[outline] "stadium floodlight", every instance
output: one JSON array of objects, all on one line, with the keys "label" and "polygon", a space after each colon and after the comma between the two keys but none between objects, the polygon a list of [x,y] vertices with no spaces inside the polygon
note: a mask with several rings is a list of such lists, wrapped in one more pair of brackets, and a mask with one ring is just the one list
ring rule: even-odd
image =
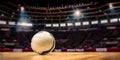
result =
[{"label": "stadium floodlight", "polygon": [[75,26],[80,26],[81,24],[81,22],[75,22]]},{"label": "stadium floodlight", "polygon": [[80,11],[78,10],[75,11],[75,16],[80,16]]},{"label": "stadium floodlight", "polygon": [[113,9],[113,4],[111,3],[109,3],[109,8],[112,9]]},{"label": "stadium floodlight", "polygon": [[11,21],[9,21],[8,24],[11,25],[15,25],[15,22]]},{"label": "stadium floodlight", "polygon": [[120,17],[119,20],[120,22]]},{"label": "stadium floodlight", "polygon": [[73,15],[75,18],[75,19],[79,20],[82,15],[81,11],[79,10],[75,10]]},{"label": "stadium floodlight", "polygon": [[118,22],[118,19],[116,18],[112,18],[114,19],[110,19],[110,21],[111,23],[116,22]]},{"label": "stadium floodlight", "polygon": [[59,27],[59,24],[55,23],[54,25],[53,23],[53,27]]},{"label": "stadium floodlight", "polygon": [[66,27],[66,23],[60,23],[60,27]]},{"label": "stadium floodlight", "polygon": [[51,27],[53,25],[49,24],[46,24],[46,27]]},{"label": "stadium floodlight", "polygon": [[24,7],[22,5],[20,8],[21,12],[24,12]]},{"label": "stadium floodlight", "polygon": [[16,27],[16,31],[25,31],[32,30],[30,29],[34,26],[33,25],[30,19],[29,20],[29,16],[26,14],[24,13],[26,12],[24,7],[22,5],[20,8],[20,13],[18,21]]},{"label": "stadium floodlight", "polygon": [[16,25],[25,27],[28,26],[32,26],[34,24],[30,23],[24,22],[20,22]]},{"label": "stadium floodlight", "polygon": [[91,21],[91,24],[98,24],[98,21]]},{"label": "stadium floodlight", "polygon": [[80,10],[76,10],[74,16],[75,16],[79,17],[81,14]]},{"label": "stadium floodlight", "polygon": [[108,23],[108,20],[101,20],[101,24]]},{"label": "stadium floodlight", "polygon": [[73,26],[73,23],[67,23],[68,26]]},{"label": "stadium floodlight", "polygon": [[89,25],[89,21],[85,21],[81,23],[83,23],[83,25]]},{"label": "stadium floodlight", "polygon": [[0,21],[0,24],[6,24],[8,22],[4,21]]}]

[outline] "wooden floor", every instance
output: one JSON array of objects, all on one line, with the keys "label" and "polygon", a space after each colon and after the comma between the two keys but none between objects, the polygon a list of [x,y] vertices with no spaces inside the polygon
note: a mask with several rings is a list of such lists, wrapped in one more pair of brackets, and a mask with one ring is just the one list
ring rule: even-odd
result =
[{"label": "wooden floor", "polygon": [[33,52],[0,52],[0,60],[120,60],[120,52],[53,52],[47,55],[39,55]]}]

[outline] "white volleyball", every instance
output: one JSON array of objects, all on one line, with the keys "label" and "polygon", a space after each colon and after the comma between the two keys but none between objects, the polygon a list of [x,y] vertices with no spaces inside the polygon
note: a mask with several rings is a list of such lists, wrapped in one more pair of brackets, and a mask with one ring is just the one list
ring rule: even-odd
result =
[{"label": "white volleyball", "polygon": [[55,47],[55,40],[52,34],[46,31],[41,31],[37,33],[32,37],[31,45],[31,49],[32,48],[34,52],[41,54],[39,55],[43,55],[47,54],[52,51]]}]

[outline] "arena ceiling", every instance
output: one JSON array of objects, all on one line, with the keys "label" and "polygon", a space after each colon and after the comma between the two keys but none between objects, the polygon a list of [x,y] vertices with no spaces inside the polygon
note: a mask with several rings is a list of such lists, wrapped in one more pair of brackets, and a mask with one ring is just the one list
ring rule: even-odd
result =
[{"label": "arena ceiling", "polygon": [[[55,22],[58,26],[58,22],[60,24],[64,23],[68,23],[68,21],[73,21],[73,23],[76,22],[90,21],[99,20],[109,19],[116,18],[119,16],[120,16],[120,2],[109,2],[111,3],[114,5],[114,12],[112,9],[111,11],[109,7],[109,3],[108,1],[93,2],[89,1],[79,0],[13,0],[15,1],[11,0],[12,1],[8,0],[9,1],[4,1],[0,2],[0,22],[7,22],[5,23],[0,23],[2,27],[5,26],[7,26],[4,24],[7,24],[8,27],[9,25],[14,23],[16,26],[20,19],[25,18],[27,20],[31,21],[34,25],[35,26],[39,27],[41,26],[45,26],[45,24],[54,24],[55,26]],[[74,17],[75,10],[79,9],[82,13],[79,17],[81,18],[77,19],[76,19],[75,15]],[[25,10],[25,14],[21,13],[21,8],[22,6]],[[21,17],[22,15],[22,18]]]},{"label": "arena ceiling", "polygon": [[[84,15],[83,19],[84,18],[83,20],[86,20],[87,17],[87,21],[88,20],[92,19],[95,20],[97,15],[103,16],[105,11],[107,14],[109,11],[109,9],[107,8],[109,4],[108,1],[93,2],[82,0],[68,0],[70,1],[66,0],[30,0],[32,1],[28,0],[13,0],[15,1],[11,0],[11,1],[9,0],[7,1],[0,2],[0,15],[1,15],[0,19],[2,20],[11,21],[16,21],[16,23],[20,16],[20,8],[21,6],[25,7],[26,11],[25,15],[26,14],[30,16],[28,17],[33,21],[31,22],[38,23],[57,23],[64,22],[68,20],[73,20],[71,14],[75,13],[74,12],[73,10],[75,10],[77,8],[81,10],[83,10]],[[118,6],[115,6],[118,12],[119,12],[119,2],[114,4],[117,4]],[[76,7],[78,3],[78,6],[80,3],[80,6]],[[64,7],[68,6],[67,7],[67,8]],[[90,10],[93,9],[92,11]],[[63,4],[63,8],[62,6]],[[45,6],[45,10],[44,8]],[[97,8],[99,9],[96,9]],[[106,16],[105,17],[106,19]]]},{"label": "arena ceiling", "polygon": [[[36,5],[37,6],[48,7],[48,5],[52,7],[54,7],[59,6],[63,4],[64,5],[69,5],[79,3],[84,3],[95,2],[97,1],[85,0],[10,0],[12,1],[8,0],[9,1],[5,0],[5,2],[10,2],[16,4],[20,4],[24,5],[35,6]],[[98,0],[102,2],[103,3],[105,2],[109,2],[110,1],[105,1],[103,2],[101,0]],[[2,1],[1,3],[3,3]]]}]

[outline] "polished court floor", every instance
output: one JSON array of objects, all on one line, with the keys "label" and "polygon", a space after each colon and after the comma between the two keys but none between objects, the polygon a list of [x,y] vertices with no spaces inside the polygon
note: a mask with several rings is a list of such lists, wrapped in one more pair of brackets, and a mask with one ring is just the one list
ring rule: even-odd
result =
[{"label": "polished court floor", "polygon": [[51,52],[50,54],[46,55],[39,55],[33,52],[0,52],[0,60],[120,60],[120,52]]}]

